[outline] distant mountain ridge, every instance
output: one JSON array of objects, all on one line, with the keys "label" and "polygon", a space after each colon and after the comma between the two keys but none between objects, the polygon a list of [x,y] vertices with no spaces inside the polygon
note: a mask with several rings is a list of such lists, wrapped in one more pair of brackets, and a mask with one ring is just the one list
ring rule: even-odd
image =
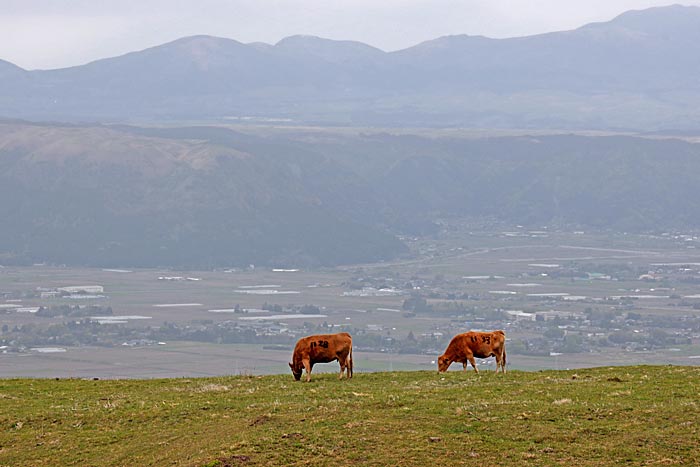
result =
[{"label": "distant mountain ridge", "polygon": [[693,52],[700,41],[700,7],[675,5],[625,13],[608,22],[589,24],[574,30],[507,39],[491,39],[479,36],[447,36],[394,52],[386,52],[359,42],[330,40],[309,36],[291,36],[271,45],[205,36],[188,37],[144,50],[64,69],[27,71],[0,60],[0,113],[1,117],[74,121],[185,120],[252,117],[288,119],[295,122],[320,124],[509,127],[534,127],[662,130],[671,128],[686,129],[700,128],[700,63]]}]

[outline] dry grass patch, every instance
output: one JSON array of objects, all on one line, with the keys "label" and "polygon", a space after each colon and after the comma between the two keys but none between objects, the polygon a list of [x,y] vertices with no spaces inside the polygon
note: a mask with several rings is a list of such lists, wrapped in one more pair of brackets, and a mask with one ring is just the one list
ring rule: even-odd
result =
[{"label": "dry grass patch", "polygon": [[616,367],[560,372],[510,372],[506,375],[473,377],[456,372],[438,376],[433,371],[356,374],[351,381],[338,381],[333,374],[320,374],[311,384],[290,382],[288,374],[261,378],[239,377],[179,380],[109,381],[0,380],[0,394],[13,395],[0,403],[0,466],[35,467],[61,465],[217,466],[236,465],[358,465],[362,466],[507,465],[537,466],[541,465],[604,466],[629,465],[700,465],[697,441],[700,437],[700,428],[694,417],[700,385],[700,368],[646,367]]}]

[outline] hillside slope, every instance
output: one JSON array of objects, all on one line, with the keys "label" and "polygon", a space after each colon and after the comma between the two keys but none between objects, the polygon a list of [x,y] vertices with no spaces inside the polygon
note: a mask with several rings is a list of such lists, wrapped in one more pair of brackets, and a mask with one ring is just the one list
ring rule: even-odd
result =
[{"label": "hillside slope", "polygon": [[700,390],[700,367],[601,367],[575,371],[511,372],[505,375],[450,372],[442,376],[433,371],[358,374],[351,380],[338,381],[333,374],[317,375],[311,383],[293,382],[292,375],[132,381],[30,380],[0,380],[0,466],[84,465],[205,466],[253,465],[515,465],[530,466],[553,465],[593,466],[634,465],[699,465],[697,442],[700,432],[697,416],[697,395]]},{"label": "hillside slope", "polygon": [[352,208],[353,196],[346,195],[347,209],[337,210],[327,205],[321,191],[338,185],[335,200],[346,190],[358,189],[351,176],[322,155],[291,145],[282,148],[259,143],[251,153],[245,150],[246,137],[230,132],[226,133],[244,149],[240,150],[201,139],[170,139],[139,135],[102,127],[0,124],[0,217],[4,222],[0,234],[0,262],[48,262],[67,264],[191,267],[245,266],[252,264],[275,266],[316,266],[375,261],[392,257],[406,249],[396,238],[353,214],[360,207]]},{"label": "hillside slope", "polygon": [[217,127],[159,128],[40,124],[0,122],[0,263],[15,264],[49,263],[109,267],[193,267],[204,268],[258,265],[277,267],[311,267],[379,261],[398,257],[408,250],[397,236],[437,233],[437,220],[457,218],[522,225],[638,232],[699,229],[700,225],[700,145],[677,139],[620,136],[592,137],[573,135],[461,138],[299,129],[295,131],[257,130],[254,135]]}]

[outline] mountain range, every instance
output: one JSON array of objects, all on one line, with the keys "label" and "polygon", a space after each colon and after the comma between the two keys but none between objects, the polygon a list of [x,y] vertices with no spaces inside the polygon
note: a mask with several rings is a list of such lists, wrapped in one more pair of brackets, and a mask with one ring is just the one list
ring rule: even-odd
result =
[{"label": "mountain range", "polygon": [[[700,63],[694,54],[700,41],[700,7],[672,6],[624,13],[611,21],[587,25],[575,30],[508,39],[462,36],[441,37],[400,51],[386,52],[362,43],[293,35],[273,45],[202,36],[189,37],[145,50],[65,69],[28,71],[0,59],[0,264],[54,263],[101,266],[210,268],[249,265],[315,267],[389,260],[408,253],[401,236],[436,233],[438,220],[467,219],[477,222],[623,231],[657,231],[700,228],[700,145],[692,143],[700,128]],[[460,127],[520,128],[507,138],[433,128]],[[394,126],[427,128],[392,130]]]},{"label": "mountain range", "polygon": [[700,42],[700,8],[675,5],[625,13],[608,22],[589,24],[574,30],[507,39],[463,35],[443,37],[391,53],[357,42],[331,40],[308,36],[291,36],[273,45],[261,43],[244,44],[231,39],[203,36],[186,37],[163,45],[70,68],[27,71],[0,59],[0,117],[40,120],[74,121],[255,120],[338,125],[445,126],[659,130],[700,128],[700,64],[694,52]]},{"label": "mountain range", "polygon": [[700,229],[700,144],[659,137],[552,135],[468,138],[325,129],[236,131],[221,127],[141,127],[117,125],[46,124],[0,121],[0,264],[30,264],[38,262],[115,267],[168,267],[203,268],[257,265],[272,267],[317,267],[388,260],[408,253],[401,236],[433,234],[438,220],[466,219],[476,225],[558,226],[571,229],[656,232]]},{"label": "mountain range", "polygon": [[[406,250],[394,236],[374,226],[376,219],[365,215],[361,224],[351,207],[362,208],[362,200],[344,208],[344,191],[355,190],[349,177],[319,154],[291,144],[281,148],[279,143],[226,131],[220,142],[208,141],[217,130],[180,131],[177,137],[143,129],[0,123],[0,263],[48,261],[59,264],[214,267],[251,264],[320,266],[386,259]],[[334,195],[318,199],[330,190]]]}]

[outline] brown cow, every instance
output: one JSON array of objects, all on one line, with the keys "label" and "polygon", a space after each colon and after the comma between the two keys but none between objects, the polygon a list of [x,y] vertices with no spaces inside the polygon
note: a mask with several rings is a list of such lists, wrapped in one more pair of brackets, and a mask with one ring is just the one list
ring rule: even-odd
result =
[{"label": "brown cow", "polygon": [[452,362],[461,362],[465,372],[466,370],[468,361],[474,369],[477,374],[478,372],[474,358],[487,358],[491,356],[496,356],[496,373],[500,367],[504,374],[506,370],[505,332],[501,330],[497,330],[492,332],[479,332],[471,331],[454,336],[443,355],[438,358],[438,372],[446,372]]},{"label": "brown cow", "polygon": [[303,370],[306,369],[306,382],[310,381],[313,365],[317,363],[326,363],[338,360],[340,365],[340,372],[339,379],[343,379],[343,373],[346,372],[348,379],[352,377],[353,372],[352,353],[352,337],[347,333],[343,332],[336,334],[313,335],[301,338],[297,343],[294,350],[292,361],[289,365],[296,381],[300,380]]}]

